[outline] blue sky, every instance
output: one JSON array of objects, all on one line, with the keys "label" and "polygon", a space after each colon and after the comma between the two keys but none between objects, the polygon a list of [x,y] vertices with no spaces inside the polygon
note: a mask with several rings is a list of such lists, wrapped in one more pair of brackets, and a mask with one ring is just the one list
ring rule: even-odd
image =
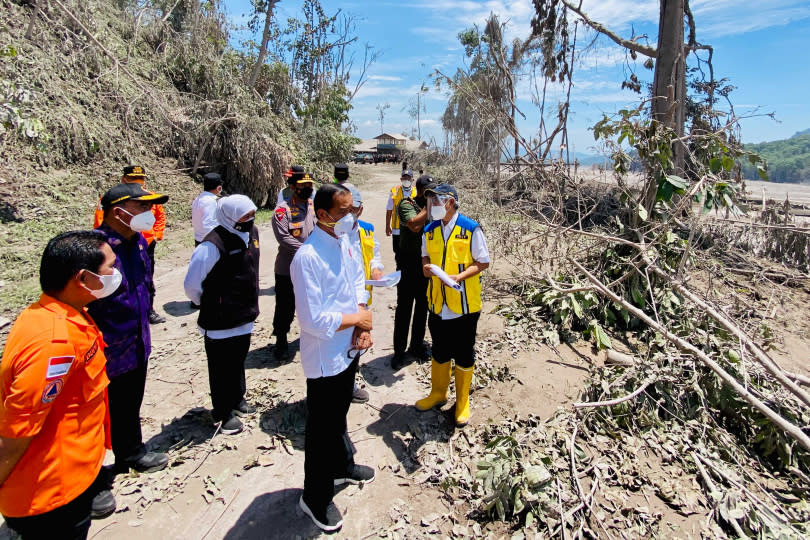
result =
[{"label": "blue sky", "polygon": [[[432,88],[430,76],[436,68],[451,76],[466,60],[456,34],[476,23],[480,28],[491,11],[499,15],[501,22],[508,22],[507,37],[528,37],[533,9],[531,0],[416,0],[409,2],[370,2],[321,0],[327,14],[340,10],[356,18],[359,43],[369,43],[383,54],[368,72],[368,80],[353,101],[351,116],[360,138],[371,138],[381,133],[377,104],[389,103],[383,127],[388,132],[409,132],[417,126],[407,113],[408,103],[423,82],[432,89],[425,97],[426,112],[421,121],[423,139],[444,142],[440,119],[446,105],[446,96]],[[727,77],[737,89],[731,96],[738,115],[760,115],[743,120],[742,138],[746,143],[786,138],[810,126],[810,71],[805,64],[810,45],[810,1],[780,0],[749,2],[741,0],[690,0],[696,20],[698,41],[714,46],[715,77]],[[601,37],[575,67],[569,135],[573,152],[595,153],[592,133],[587,130],[604,114],[638,103],[639,95],[620,89],[627,67],[624,51]],[[655,46],[659,0],[583,0],[583,11],[623,36],[647,34]],[[520,86],[520,106],[527,118],[518,125],[526,138],[536,135],[540,116],[531,100],[531,81],[525,80]],[[250,0],[224,0],[229,19],[235,26],[243,26],[250,11]],[[282,0],[276,8],[279,19],[296,15],[302,2],[295,0]],[[579,30],[578,44],[590,43],[594,35]],[[634,68],[643,81],[652,75],[638,63]],[[247,34],[234,32],[234,42]],[[761,115],[774,112],[776,121]],[[552,90],[551,96],[561,95],[561,90]]]}]

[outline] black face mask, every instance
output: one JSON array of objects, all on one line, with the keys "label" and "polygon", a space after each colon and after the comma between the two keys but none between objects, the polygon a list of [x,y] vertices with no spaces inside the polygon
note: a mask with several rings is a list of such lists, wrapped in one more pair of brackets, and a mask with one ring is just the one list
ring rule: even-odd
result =
[{"label": "black face mask", "polygon": [[302,188],[295,191],[296,195],[299,199],[305,200],[309,198],[312,194],[314,190],[314,188],[310,187],[306,188]]},{"label": "black face mask", "polygon": [[252,230],[254,222],[254,219],[252,219],[242,222],[238,222],[234,224],[234,229],[239,232],[248,232]]}]

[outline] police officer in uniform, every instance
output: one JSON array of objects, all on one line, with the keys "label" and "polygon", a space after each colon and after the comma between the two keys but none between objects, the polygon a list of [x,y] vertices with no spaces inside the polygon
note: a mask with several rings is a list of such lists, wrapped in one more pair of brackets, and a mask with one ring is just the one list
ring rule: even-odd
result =
[{"label": "police officer in uniform", "polygon": [[273,231],[279,245],[278,252],[275,263],[275,308],[273,322],[273,334],[277,337],[273,356],[278,360],[289,360],[287,335],[295,313],[295,298],[290,273],[290,265],[295,254],[313,230],[315,223],[312,195],[313,191],[313,180],[307,173],[296,180],[291,182],[291,191],[290,198],[284,200],[276,207],[272,224]]},{"label": "police officer in uniform", "polygon": [[[455,420],[458,427],[467,425],[470,415],[469,396],[475,358],[474,347],[482,303],[480,273],[489,266],[490,257],[481,226],[470,218],[458,212],[458,191],[447,183],[426,189],[430,221],[424,230],[422,249],[424,275],[429,278],[427,297],[429,309],[428,325],[432,340],[431,393],[416,403],[416,408],[423,412],[447,402],[451,370],[451,359],[456,360],[455,377],[456,393]],[[440,267],[458,286],[448,286],[431,272],[430,264]]]},{"label": "police officer in uniform", "polygon": [[288,186],[279,191],[276,206],[280,204],[284,201],[289,201],[292,196],[296,182],[304,177],[306,173],[304,167],[299,165],[291,165],[290,169],[284,172],[283,174],[287,179]]}]

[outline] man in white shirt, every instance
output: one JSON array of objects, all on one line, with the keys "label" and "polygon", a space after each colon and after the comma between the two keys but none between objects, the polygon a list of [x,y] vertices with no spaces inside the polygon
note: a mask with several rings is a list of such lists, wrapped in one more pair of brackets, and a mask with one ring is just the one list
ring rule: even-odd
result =
[{"label": "man in white shirt", "polygon": [[372,317],[365,305],[367,294],[365,289],[362,256],[347,238],[354,226],[352,196],[348,189],[338,184],[325,184],[318,189],[314,201],[317,226],[296,253],[290,268],[301,332],[300,343],[301,362],[307,381],[307,416],[305,442],[305,474],[304,489],[299,505],[320,529],[331,533],[342,527],[342,516],[332,500],[335,486],[347,483],[371,482],[375,476],[373,467],[354,464],[353,447],[348,436],[346,418],[351,401],[355,375],[360,353],[371,346]]},{"label": "man in white shirt", "polygon": [[253,414],[257,410],[244,399],[246,389],[244,364],[249,349],[254,322],[259,313],[259,233],[254,224],[256,207],[246,195],[232,195],[219,200],[217,207],[218,225],[193,252],[184,283],[185,293],[191,301],[200,305],[198,327],[204,338],[208,367],[214,422],[221,422],[220,431],[227,435],[239,433],[244,427],[237,416]]},{"label": "man in white shirt", "polygon": [[223,189],[223,182],[221,176],[217,173],[207,173],[203,178],[203,192],[195,198],[192,204],[192,222],[194,233],[195,247],[199,245],[208,233],[216,227],[218,223],[216,218],[217,200]]},{"label": "man in white shirt", "polygon": [[[470,417],[469,395],[475,360],[474,346],[482,304],[480,273],[489,267],[490,257],[481,225],[458,211],[459,196],[456,188],[448,184],[439,184],[426,189],[429,220],[422,237],[422,257],[424,276],[429,278],[427,295],[429,312],[428,325],[432,340],[431,391],[427,397],[416,402],[416,409],[426,411],[446,403],[451,373],[451,360],[455,360],[455,379],[456,393],[455,420],[458,427],[466,426]],[[430,270],[437,265],[456,285],[452,287],[446,284]]]}]

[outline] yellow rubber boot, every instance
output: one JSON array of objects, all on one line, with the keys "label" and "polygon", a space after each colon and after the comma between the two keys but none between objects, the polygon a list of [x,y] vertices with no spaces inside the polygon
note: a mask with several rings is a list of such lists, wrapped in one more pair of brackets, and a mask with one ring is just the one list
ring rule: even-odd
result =
[{"label": "yellow rubber boot", "polygon": [[455,369],[456,400],[455,413],[456,425],[460,427],[464,426],[468,423],[470,415],[470,405],[469,400],[470,390],[474,367],[462,368],[457,365]]},{"label": "yellow rubber boot", "polygon": [[431,367],[431,392],[427,397],[416,402],[415,407],[421,411],[427,411],[437,406],[443,405],[447,402],[452,363],[449,361],[441,365],[432,358]]}]

